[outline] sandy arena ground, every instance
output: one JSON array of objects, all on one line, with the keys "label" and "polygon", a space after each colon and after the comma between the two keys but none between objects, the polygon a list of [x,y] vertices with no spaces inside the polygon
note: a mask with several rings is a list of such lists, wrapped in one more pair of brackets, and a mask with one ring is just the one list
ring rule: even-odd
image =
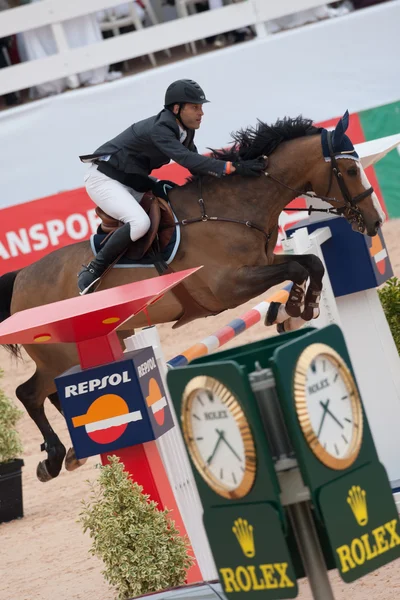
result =
[{"label": "sandy arena ground", "polygon": [[[97,477],[93,466],[99,461],[97,457],[90,459],[85,466],[72,474],[63,470],[56,480],[43,484],[36,479],[36,465],[43,457],[39,450],[42,439],[35,425],[25,413],[19,424],[19,429],[24,446],[23,492],[25,517],[18,521],[0,525],[0,600],[113,600],[114,593],[105,582],[101,573],[103,563],[88,554],[90,539],[76,522],[80,509],[81,500],[86,496],[88,490],[86,479]],[[334,571],[330,574],[336,600],[391,600],[400,597],[400,560],[373,573],[352,585],[345,585]],[[249,304],[232,311],[191,324],[171,334],[169,325],[159,327],[167,360],[182,350],[252,307],[257,302],[253,301]],[[16,363],[4,350],[0,348],[0,366],[6,372],[0,385],[10,397],[14,397],[14,389],[33,373],[33,366],[29,359]],[[400,278],[400,221],[392,221],[384,225],[384,232],[395,274]],[[62,418],[48,402],[46,410],[53,427],[68,448],[70,443],[66,425]],[[260,325],[247,332],[230,345],[240,344],[262,338],[266,330]],[[302,581],[299,599],[311,600],[312,596],[306,581]]]}]

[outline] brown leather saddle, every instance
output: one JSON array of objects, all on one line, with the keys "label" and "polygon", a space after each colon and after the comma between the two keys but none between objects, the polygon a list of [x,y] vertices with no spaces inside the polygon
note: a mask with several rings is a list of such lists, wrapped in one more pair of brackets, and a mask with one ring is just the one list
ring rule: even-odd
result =
[{"label": "brown leather saddle", "polygon": [[[148,192],[144,196],[141,202],[141,206],[145,211],[149,217],[151,222],[150,229],[144,237],[132,243],[125,254],[126,257],[132,260],[139,260],[152,250],[158,254],[165,250],[171,240],[175,230],[175,222],[172,210],[168,203],[163,199],[154,196],[152,193]],[[96,213],[101,220],[100,228],[105,234],[110,234],[124,224],[106,214],[101,208],[96,207]],[[107,236],[102,243],[105,243],[109,236]]]},{"label": "brown leather saddle", "polygon": [[[171,266],[160,262],[160,254],[167,246],[170,241],[176,227],[173,213],[168,203],[163,199],[154,196],[150,193],[146,193],[141,202],[141,206],[149,216],[151,223],[150,229],[144,237],[131,244],[124,256],[132,260],[139,260],[152,251],[155,257],[154,262],[159,274],[175,273]],[[181,282],[170,291],[177,299],[183,308],[174,325],[173,330],[197,318],[220,312],[213,313],[198,303],[186,288],[185,284]],[[102,221],[100,227],[104,233],[110,234],[124,224],[110,216],[96,206],[96,213]],[[106,243],[107,237],[101,243]]]}]

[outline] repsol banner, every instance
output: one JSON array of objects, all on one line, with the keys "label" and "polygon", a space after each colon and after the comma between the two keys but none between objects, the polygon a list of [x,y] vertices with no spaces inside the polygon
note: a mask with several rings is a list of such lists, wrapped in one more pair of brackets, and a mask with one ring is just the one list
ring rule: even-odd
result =
[{"label": "repsol banner", "polygon": [[144,348],[125,354],[123,360],[89,369],[74,367],[54,380],[55,381],[77,458],[84,458],[98,454],[110,452],[156,439],[173,427],[173,420],[156,360],[152,348]]}]

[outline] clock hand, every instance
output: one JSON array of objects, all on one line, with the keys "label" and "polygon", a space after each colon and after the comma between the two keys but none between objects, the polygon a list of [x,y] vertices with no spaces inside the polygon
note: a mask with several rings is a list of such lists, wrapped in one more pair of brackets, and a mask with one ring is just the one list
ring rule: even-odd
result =
[{"label": "clock hand", "polygon": [[322,429],[325,419],[327,412],[327,407],[329,403],[329,399],[325,407],[324,403],[321,401],[320,400],[320,404],[323,408],[323,412],[324,411],[322,416],[317,436],[319,439]]},{"label": "clock hand", "polygon": [[326,404],[324,404],[321,400],[320,403],[324,408],[324,409],[339,426],[343,429],[344,427],[343,425],[335,416],[330,410],[328,407],[330,400],[327,400]]},{"label": "clock hand", "polygon": [[337,424],[338,424],[343,430],[344,426],[335,416],[327,407],[326,411]]},{"label": "clock hand", "polygon": [[242,462],[242,459],[236,452],[227,440],[226,440],[224,431],[221,431],[221,437],[222,439],[228,447],[238,460]]},{"label": "clock hand", "polygon": [[208,465],[210,465],[215,455],[223,436],[223,432],[222,432],[217,429],[216,428],[216,432],[218,433],[218,439],[214,448],[210,456],[206,461]]}]

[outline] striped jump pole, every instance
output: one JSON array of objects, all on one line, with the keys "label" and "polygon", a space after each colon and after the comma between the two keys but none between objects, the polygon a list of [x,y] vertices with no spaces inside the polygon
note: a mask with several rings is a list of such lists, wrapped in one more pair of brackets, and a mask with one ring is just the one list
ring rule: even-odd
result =
[{"label": "striped jump pole", "polygon": [[234,338],[261,321],[264,320],[268,312],[271,302],[275,302],[286,303],[293,283],[290,283],[267,299],[259,303],[252,309],[241,316],[234,319],[225,326],[211,335],[198,342],[170,360],[167,364],[170,368],[173,368],[185,366],[196,358],[207,355],[211,353],[227,343]]}]

